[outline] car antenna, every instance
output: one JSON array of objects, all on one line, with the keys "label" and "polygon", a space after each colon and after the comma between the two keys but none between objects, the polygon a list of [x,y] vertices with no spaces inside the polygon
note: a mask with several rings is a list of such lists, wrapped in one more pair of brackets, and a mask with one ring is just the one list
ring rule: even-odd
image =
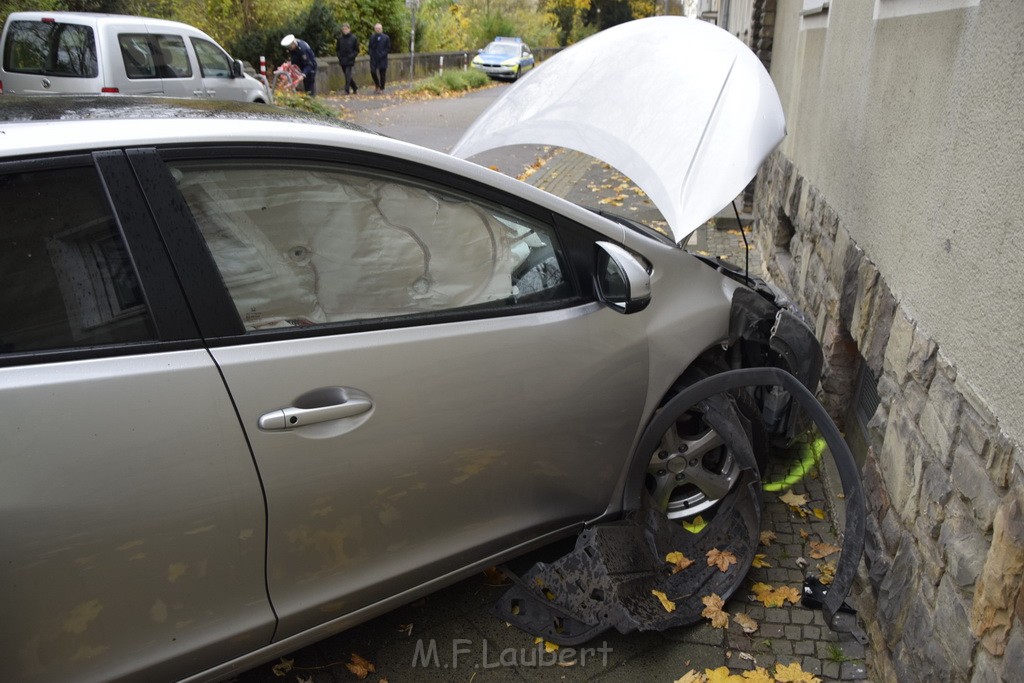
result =
[{"label": "car antenna", "polygon": [[745,232],[742,225],[735,198],[732,203],[737,222],[737,226],[743,238],[744,245],[745,249],[744,253],[745,257],[744,278],[745,283],[750,286],[752,282],[749,273],[749,246]]}]

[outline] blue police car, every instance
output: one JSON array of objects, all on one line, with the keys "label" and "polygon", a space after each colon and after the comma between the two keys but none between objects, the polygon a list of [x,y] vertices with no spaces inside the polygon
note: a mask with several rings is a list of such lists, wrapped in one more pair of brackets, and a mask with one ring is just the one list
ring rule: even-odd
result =
[{"label": "blue police car", "polygon": [[534,58],[528,46],[519,37],[505,37],[499,36],[486,46],[472,61],[472,66],[484,72],[492,78],[507,78],[516,81],[522,73],[534,66]]}]

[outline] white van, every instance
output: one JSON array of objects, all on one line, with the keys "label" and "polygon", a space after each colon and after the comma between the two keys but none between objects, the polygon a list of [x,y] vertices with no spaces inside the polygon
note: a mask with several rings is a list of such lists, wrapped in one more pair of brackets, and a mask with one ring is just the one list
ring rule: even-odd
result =
[{"label": "white van", "polygon": [[233,59],[208,35],[189,25],[160,19],[108,14],[61,12],[17,12],[9,15],[0,38],[0,93],[27,95],[103,93],[244,101],[269,103],[271,99],[266,84],[243,73],[241,62]]}]

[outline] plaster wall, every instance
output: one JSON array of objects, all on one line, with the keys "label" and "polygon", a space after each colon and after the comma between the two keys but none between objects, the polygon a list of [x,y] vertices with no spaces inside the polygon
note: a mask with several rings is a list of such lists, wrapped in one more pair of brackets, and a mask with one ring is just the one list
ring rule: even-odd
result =
[{"label": "plaster wall", "polygon": [[[1020,398],[1024,377],[1024,207],[1024,0],[982,0],[975,6],[875,19],[876,4],[893,0],[833,0],[826,28],[801,29],[802,0],[778,0],[772,72],[786,112],[789,135],[780,148],[802,174],[818,187],[853,238],[876,265],[898,301],[959,368],[959,377],[988,402],[1004,430],[1019,442],[1024,440],[1024,402]],[[949,1],[921,0],[918,8],[949,6]]]}]

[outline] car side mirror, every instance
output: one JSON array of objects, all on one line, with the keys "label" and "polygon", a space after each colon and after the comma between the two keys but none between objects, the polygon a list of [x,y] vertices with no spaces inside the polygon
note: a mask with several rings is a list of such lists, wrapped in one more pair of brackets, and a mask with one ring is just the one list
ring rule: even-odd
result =
[{"label": "car side mirror", "polygon": [[243,74],[243,65],[241,60],[235,59],[231,63],[231,74],[232,78],[241,78]]},{"label": "car side mirror", "polygon": [[626,314],[637,312],[647,307],[651,299],[651,280],[648,264],[640,258],[617,244],[606,242],[597,242],[596,290],[598,299],[616,311]]}]

